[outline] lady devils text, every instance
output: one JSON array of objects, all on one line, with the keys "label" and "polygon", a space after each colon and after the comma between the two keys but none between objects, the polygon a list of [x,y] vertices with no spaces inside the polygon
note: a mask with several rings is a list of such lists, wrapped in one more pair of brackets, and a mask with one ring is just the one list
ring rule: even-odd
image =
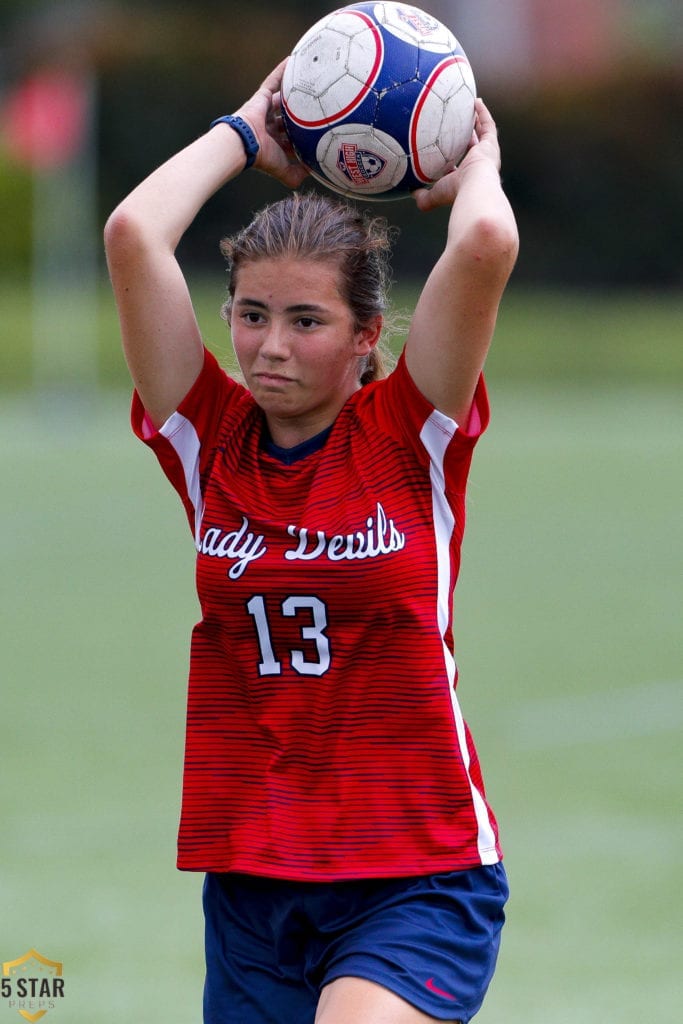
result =
[{"label": "lady devils text", "polygon": [[[403,549],[406,542],[405,534],[398,530],[392,519],[388,519],[382,505],[378,501],[375,515],[367,517],[364,527],[347,534],[336,534],[330,537],[320,530],[313,533],[306,528],[289,525],[286,533],[296,541],[295,546],[285,551],[284,556],[288,561],[303,560],[309,561],[324,558],[332,561],[353,560],[379,557]],[[263,556],[268,551],[264,536],[251,531],[248,518],[244,516],[239,530],[225,531],[215,526],[207,529],[197,546],[198,551],[205,555],[234,560],[227,574],[232,579],[238,579],[245,571],[250,563]]]}]

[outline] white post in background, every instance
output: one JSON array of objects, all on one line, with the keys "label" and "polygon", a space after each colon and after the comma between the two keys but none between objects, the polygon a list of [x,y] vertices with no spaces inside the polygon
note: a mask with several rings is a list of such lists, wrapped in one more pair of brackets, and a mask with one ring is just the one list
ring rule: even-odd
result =
[{"label": "white post in background", "polygon": [[95,135],[96,113],[96,88],[92,73],[79,72],[78,86],[82,106],[80,139],[63,160],[33,160],[32,279],[33,386],[37,392],[57,397],[91,393],[98,384],[98,308],[97,179]]},{"label": "white post in background", "polygon": [[94,139],[95,89],[91,79],[87,84],[87,122],[83,145],[67,163],[50,168],[35,167],[33,173],[33,249],[32,272],[33,333],[33,379],[35,388],[59,391],[90,390],[98,384],[98,282],[96,161]]},{"label": "white post in background", "polygon": [[75,67],[55,63],[33,71],[13,89],[2,109],[3,140],[13,158],[30,170],[33,188],[32,221],[31,312],[32,330],[32,384],[37,393],[92,393],[98,380],[98,263],[96,129],[96,77],[82,58]]}]

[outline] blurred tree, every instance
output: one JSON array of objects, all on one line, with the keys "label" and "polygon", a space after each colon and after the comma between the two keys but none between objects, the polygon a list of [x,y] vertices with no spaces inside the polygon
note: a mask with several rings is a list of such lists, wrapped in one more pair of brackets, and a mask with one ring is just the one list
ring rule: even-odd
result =
[{"label": "blurred tree", "polygon": [[534,282],[609,285],[683,286],[683,166],[680,160],[680,126],[683,122],[683,77],[675,69],[660,71],[624,65],[607,81],[570,84],[506,104],[502,96],[497,108],[504,153],[504,178],[518,217],[522,242],[517,278]]}]

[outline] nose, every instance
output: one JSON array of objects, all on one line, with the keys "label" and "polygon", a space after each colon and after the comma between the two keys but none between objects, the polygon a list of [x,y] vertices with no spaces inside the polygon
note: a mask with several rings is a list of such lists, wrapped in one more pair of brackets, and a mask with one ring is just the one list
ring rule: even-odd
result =
[{"label": "nose", "polygon": [[290,351],[286,327],[275,322],[272,322],[267,330],[263,334],[260,349],[260,353],[262,357],[268,360],[284,360],[289,356]]}]

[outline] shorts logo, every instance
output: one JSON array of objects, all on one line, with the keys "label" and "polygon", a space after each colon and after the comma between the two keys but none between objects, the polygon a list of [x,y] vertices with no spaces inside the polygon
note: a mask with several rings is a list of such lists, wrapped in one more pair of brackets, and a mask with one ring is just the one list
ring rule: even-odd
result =
[{"label": "shorts logo", "polygon": [[456,997],[437,987],[432,977],[426,983],[426,988],[434,994],[451,1001],[457,1001]]},{"label": "shorts logo", "polygon": [[3,963],[0,981],[0,993],[8,1008],[15,1010],[30,1024],[34,1024],[48,1013],[64,996],[63,966],[61,962],[53,961],[32,949],[17,959]]}]

